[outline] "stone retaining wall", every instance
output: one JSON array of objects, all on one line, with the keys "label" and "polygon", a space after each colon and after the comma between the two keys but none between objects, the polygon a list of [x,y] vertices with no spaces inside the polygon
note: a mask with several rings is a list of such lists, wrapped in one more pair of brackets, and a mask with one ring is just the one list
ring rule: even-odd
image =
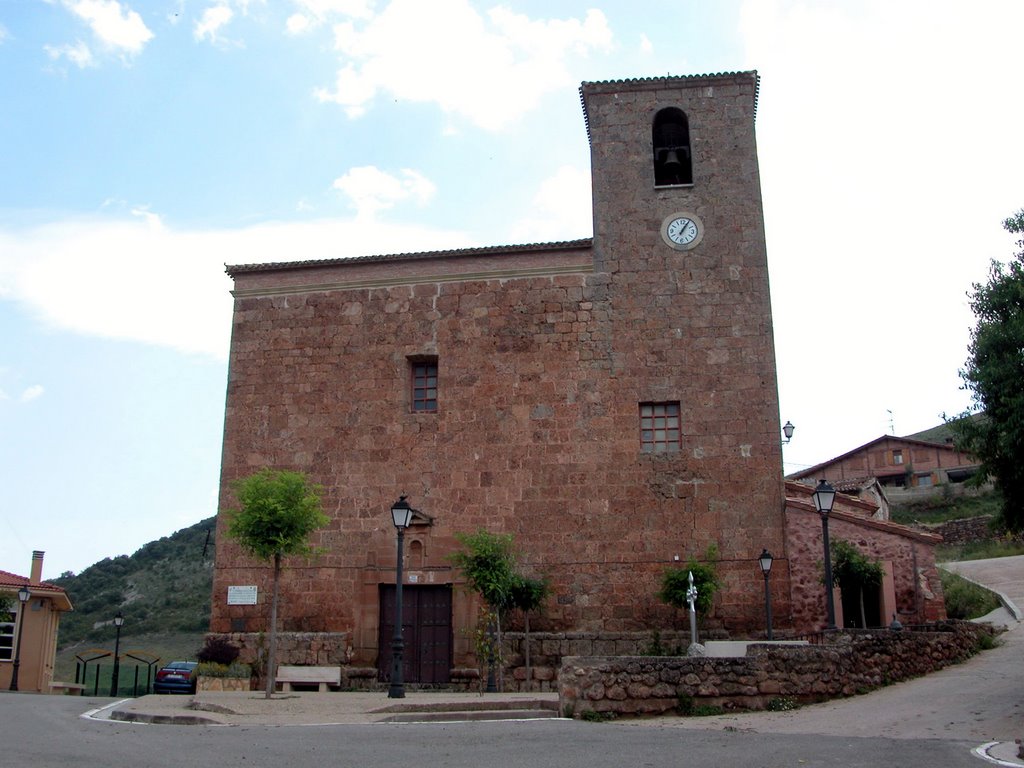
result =
[{"label": "stone retaining wall", "polygon": [[1001,535],[1005,532],[1001,526],[993,530],[992,526],[993,516],[989,515],[954,520],[933,526],[921,526],[930,532],[942,535],[945,544],[952,545],[964,544],[993,539]]},{"label": "stone retaining wall", "polygon": [[764,709],[772,699],[789,698],[798,701],[814,701],[853,695],[890,683],[916,677],[964,660],[980,649],[981,635],[990,633],[992,629],[967,622],[945,622],[933,631],[838,633],[830,643],[816,646],[775,646],[766,643],[750,646],[746,657],[724,658],[690,657],[583,656],[565,658],[557,676],[561,711],[578,718],[587,712],[623,714],[660,714],[695,704],[747,709]]},{"label": "stone retaining wall", "polygon": [[[689,631],[668,630],[656,632],[630,632],[612,633],[578,632],[553,633],[549,632],[530,632],[531,684],[527,685],[525,663],[525,632],[504,632],[502,636],[502,658],[504,662],[504,688],[505,692],[557,691],[559,669],[565,657],[586,656],[635,656],[681,652],[690,645]],[[713,630],[699,636],[703,639],[719,639],[725,636],[723,632]]]},{"label": "stone retaining wall", "polygon": [[[304,632],[278,632],[277,637],[277,663],[283,665],[305,665],[326,666],[347,664],[352,654],[348,633]],[[265,633],[209,633],[206,638],[223,638],[241,650],[237,661],[249,664],[256,671],[260,671],[264,668],[269,639]]]},{"label": "stone retaining wall", "polygon": [[234,692],[253,690],[252,681],[250,678],[232,678],[214,677],[199,675],[197,679],[197,691]]}]

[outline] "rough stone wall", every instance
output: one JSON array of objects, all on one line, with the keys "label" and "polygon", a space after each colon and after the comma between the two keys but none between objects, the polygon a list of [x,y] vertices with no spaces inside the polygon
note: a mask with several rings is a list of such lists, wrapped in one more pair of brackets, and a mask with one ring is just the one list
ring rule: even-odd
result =
[{"label": "rough stone wall", "polygon": [[733,708],[762,709],[773,699],[783,697],[806,702],[853,695],[887,684],[916,677],[965,660],[978,651],[981,636],[991,629],[965,622],[947,624],[942,632],[878,632],[839,635],[837,643],[804,647],[760,645],[750,646],[747,656],[732,658],[674,657],[566,657],[557,677],[561,711],[578,718],[588,711],[621,714],[658,714],[679,709],[681,699],[694,703]]},{"label": "rough stone wall", "polygon": [[[531,665],[529,683],[526,674],[525,634],[521,632],[503,632],[502,657],[505,666],[504,690],[516,692],[558,690],[558,672],[564,658],[579,656],[639,656],[647,654],[666,654],[684,651],[690,644],[690,632],[670,629],[656,632],[591,633],[575,632],[562,633],[530,632],[530,659]],[[725,638],[724,632],[711,630],[699,633],[701,640]]]},{"label": "rough stone wall", "polygon": [[[589,261],[581,265],[579,248],[510,254],[502,271],[499,254],[284,267],[237,272],[222,468],[221,510],[232,508],[231,482],[265,466],[302,470],[321,486],[331,524],[310,542],[321,552],[314,560],[288,562],[282,578],[281,625],[285,631],[350,632],[355,664],[373,664],[377,651],[379,588],[394,579],[395,535],[387,510],[401,493],[434,521],[408,534],[406,571],[415,583],[459,584],[446,559],[456,545],[454,534],[484,528],[513,534],[526,572],[547,576],[554,590],[535,628],[616,633],[660,626],[654,598],[663,570],[718,545],[723,588],[709,622],[739,633],[763,626],[763,582],[754,562],[762,548],[784,549],[781,452],[769,294],[753,127],[755,79],[748,75],[716,78],[702,84],[624,85],[592,88],[586,99],[593,146],[595,233]],[[211,629],[217,632],[265,630],[270,568],[247,557],[226,535],[220,515]],[[663,106],[681,106],[691,116],[695,177],[693,188],[653,189],[650,156],[652,114]],[[639,403],[678,400],[682,410],[682,449],[674,454],[644,454],[639,447]],[[661,220],[679,209],[694,209],[707,225],[703,244],[683,255],[660,241]],[[409,360],[436,356],[439,374],[438,413],[410,412]],[[464,632],[475,621],[474,602],[455,588],[455,667],[469,665],[470,648]],[[777,622],[788,622],[788,573],[783,563],[772,576]],[[258,585],[256,606],[226,605],[228,585]],[[538,259],[561,273],[538,277]]]},{"label": "rough stone wall", "polygon": [[944,543],[954,545],[964,544],[993,539],[1005,533],[1005,529],[1001,528],[994,530],[992,526],[993,517],[989,515],[948,521],[939,525],[922,527],[930,532],[942,535]]},{"label": "rough stone wall", "polygon": [[[935,565],[934,547],[939,539],[896,524],[833,513],[829,523],[831,541],[843,539],[874,559],[892,563],[893,582],[898,618],[904,624],[923,623],[945,619],[945,608],[940,575]],[[793,627],[797,632],[808,632],[824,628],[827,614],[822,566],[824,558],[821,520],[817,512],[792,502],[787,511],[787,552],[791,571]]]},{"label": "rough stone wall", "polygon": [[[349,636],[345,633],[303,633],[279,632],[277,638],[277,662],[281,665],[330,666],[347,664],[351,658],[352,654]],[[253,668],[254,674],[262,674],[268,647],[268,637],[262,633],[212,633],[207,636],[226,640],[240,650],[238,661],[249,665]]]}]

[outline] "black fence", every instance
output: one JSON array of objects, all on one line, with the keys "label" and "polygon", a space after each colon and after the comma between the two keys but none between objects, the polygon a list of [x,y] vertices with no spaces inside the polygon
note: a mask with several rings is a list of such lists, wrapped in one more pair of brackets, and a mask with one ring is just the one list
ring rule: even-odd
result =
[{"label": "black fence", "polygon": [[135,697],[151,693],[157,666],[160,661],[159,657],[144,651],[129,651],[115,660],[113,653],[102,649],[92,649],[76,655],[75,683],[82,686],[81,695],[90,696]]}]

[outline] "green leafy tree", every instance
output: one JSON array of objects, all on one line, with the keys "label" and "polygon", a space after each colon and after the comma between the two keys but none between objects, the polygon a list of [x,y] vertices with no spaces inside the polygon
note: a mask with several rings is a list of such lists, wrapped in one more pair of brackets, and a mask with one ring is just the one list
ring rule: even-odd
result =
[{"label": "green leafy tree", "polygon": [[310,484],[305,475],[294,471],[266,469],[237,481],[233,486],[239,508],[229,511],[228,536],[236,540],[245,551],[256,558],[273,563],[272,593],[266,687],[266,698],[270,698],[275,688],[276,676],[275,661],[279,584],[282,560],[286,556],[313,553],[308,541],[311,533],[327,524],[329,520],[322,510],[319,486]]},{"label": "green leafy tree", "polygon": [[[455,537],[461,548],[450,555],[451,562],[462,574],[470,588],[480,594],[494,617],[496,625],[496,648],[501,649],[501,615],[511,604],[511,597],[516,578],[514,570],[515,559],[512,534],[497,534],[481,529],[472,534],[456,533]],[[503,670],[498,658],[498,670]]]},{"label": "green leafy tree", "polygon": [[1024,530],[1024,208],[1002,224],[1007,231],[1022,236],[1017,242],[1017,251],[1008,265],[994,260],[990,266],[988,282],[974,284],[968,298],[978,322],[971,334],[966,367],[959,373],[973,399],[973,411],[984,411],[980,417],[971,417],[971,412],[966,412],[950,422],[958,447],[978,458],[981,463],[978,481],[994,476],[1003,494],[1003,523],[1012,531]]},{"label": "green leafy tree", "polygon": [[499,611],[509,606],[510,597],[515,583],[513,538],[511,534],[496,534],[482,529],[472,533],[456,533],[455,538],[461,547],[450,555],[451,562],[461,573],[470,588],[480,594],[489,607]]},{"label": "green leafy tree", "polygon": [[[529,612],[539,609],[548,594],[549,587],[546,581],[523,576],[516,571],[516,555],[511,534],[497,534],[481,529],[473,533],[457,533],[455,537],[460,546],[449,558],[465,579],[469,587],[481,595],[495,621],[497,637],[496,648],[501,649],[502,616],[508,610],[519,609],[524,611],[526,629],[527,679],[529,679]],[[499,660],[499,675],[503,671]]]},{"label": "green leafy tree", "polygon": [[530,614],[541,607],[550,593],[550,586],[547,580],[530,578],[525,576],[517,575],[512,586],[509,598],[511,606],[522,611],[524,618],[524,646],[525,676],[528,690],[532,689],[530,641]]},{"label": "green leafy tree", "polygon": [[708,614],[711,610],[715,594],[720,587],[715,564],[718,554],[716,545],[710,545],[705,555],[704,563],[691,557],[684,567],[674,567],[666,570],[663,575],[661,588],[657,594],[659,600],[677,609],[688,610],[689,606],[687,595],[689,587],[689,575],[692,571],[697,595],[695,602],[696,612],[702,617]]},{"label": "green leafy tree", "polygon": [[834,582],[840,589],[848,594],[855,591],[858,596],[860,612],[860,626],[866,628],[867,624],[864,598],[865,588],[877,589],[882,585],[883,571],[881,564],[858,551],[851,543],[841,539],[831,542],[832,573]]}]

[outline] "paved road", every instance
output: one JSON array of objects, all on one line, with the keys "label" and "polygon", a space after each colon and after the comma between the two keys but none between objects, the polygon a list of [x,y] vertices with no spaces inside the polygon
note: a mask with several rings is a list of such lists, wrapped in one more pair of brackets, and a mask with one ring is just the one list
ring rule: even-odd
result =
[{"label": "paved road", "polygon": [[[735,729],[746,732],[843,735],[850,736],[883,736],[896,739],[950,739],[982,742],[1024,739],[1024,627],[1003,610],[995,614],[1009,629],[1000,636],[1000,647],[980,654],[965,662],[922,678],[893,685],[867,695],[806,707],[792,712],[737,715],[672,721],[673,727],[692,729]],[[1001,592],[1018,606],[1024,606],[1024,556],[944,564],[947,568]]]},{"label": "paved road", "polygon": [[[589,768],[680,765],[696,768],[742,765],[748,768],[899,765],[903,768],[956,768],[985,765],[970,750],[986,742],[1011,742],[1024,735],[1022,700],[1024,696],[1024,628],[1013,621],[999,648],[981,654],[963,664],[863,696],[804,708],[797,711],[689,719],[671,717],[597,724],[569,721],[447,723],[431,725],[390,724],[287,727],[238,725],[231,727],[143,725],[81,719],[83,710],[112,703],[107,699],[0,694],[0,768],[107,768],[121,765],[136,768],[177,768],[182,765],[259,768],[385,767],[404,766],[458,768],[484,764],[504,768]],[[961,564],[969,577],[991,584],[1024,606],[1024,557]],[[1024,766],[1005,751],[1006,764]]]},{"label": "paved road", "polygon": [[740,766],[747,768],[823,768],[828,765],[855,768],[895,765],[905,768],[975,768],[982,764],[970,753],[971,743],[946,740],[923,741],[786,734],[725,733],[720,731],[684,731],[668,727],[629,728],[567,720],[322,726],[199,726],[145,725],[81,719],[82,703],[99,705],[110,701],[13,694],[0,696],[0,768],[182,768],[325,768],[395,768],[399,765],[420,768],[604,768],[685,766],[689,768]]}]

